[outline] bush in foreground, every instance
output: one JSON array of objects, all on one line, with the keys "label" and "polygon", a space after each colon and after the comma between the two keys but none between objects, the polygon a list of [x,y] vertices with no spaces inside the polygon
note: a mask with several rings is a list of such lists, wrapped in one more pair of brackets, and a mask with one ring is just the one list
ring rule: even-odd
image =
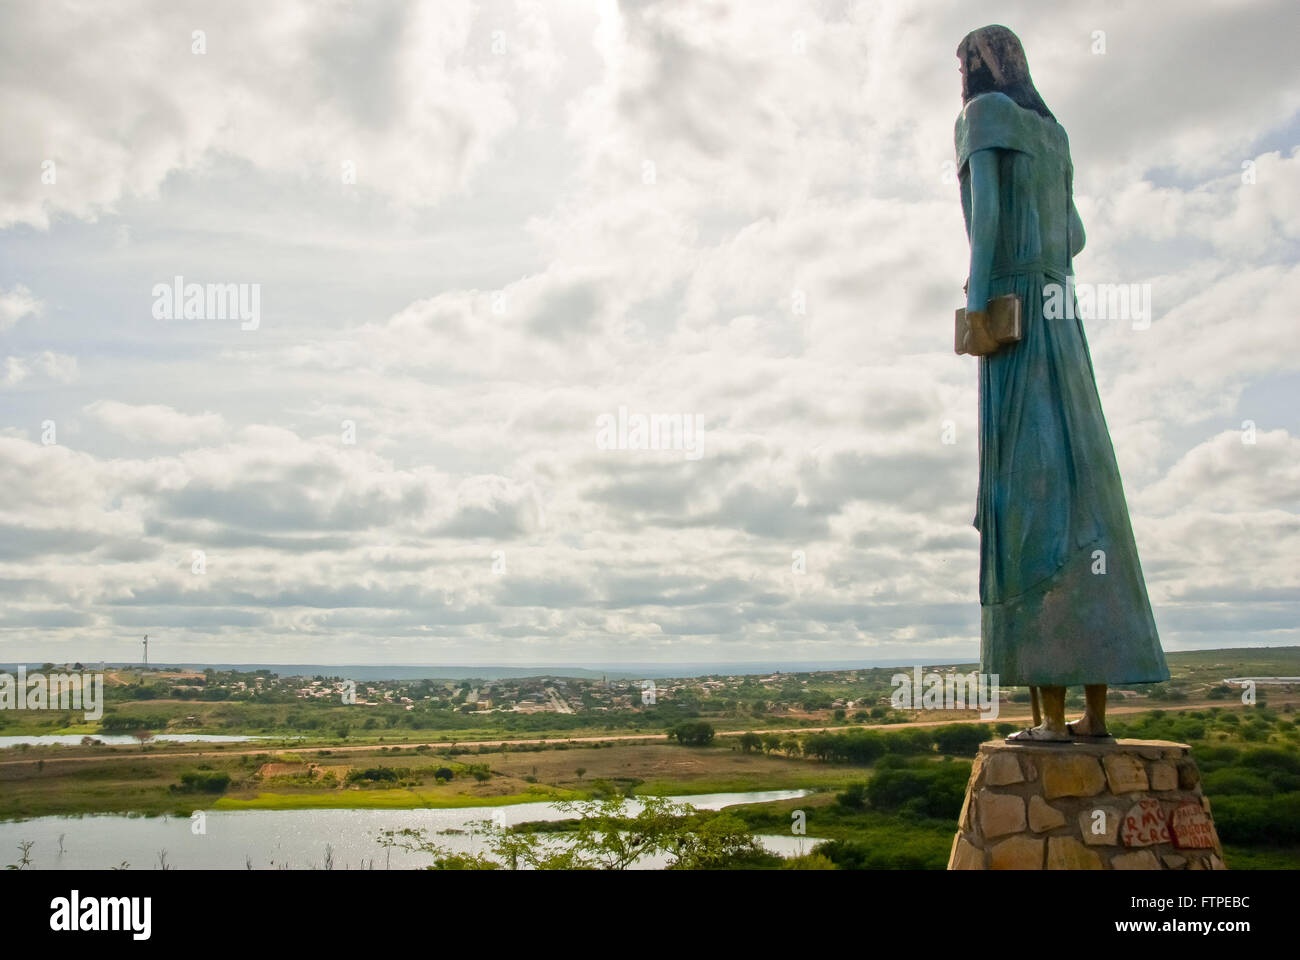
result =
[{"label": "bush in foreground", "polygon": [[181,781],[179,787],[173,785],[172,789],[188,792],[219,793],[224,792],[228,787],[231,781],[230,775],[225,772],[196,770],[183,772],[180,777]]}]

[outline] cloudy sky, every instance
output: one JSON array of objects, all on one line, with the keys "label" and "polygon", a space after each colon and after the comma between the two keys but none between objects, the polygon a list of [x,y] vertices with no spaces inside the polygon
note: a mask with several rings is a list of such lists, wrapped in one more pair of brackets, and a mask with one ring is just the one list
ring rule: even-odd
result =
[{"label": "cloudy sky", "polygon": [[[1076,264],[1080,283],[1149,284],[1151,323],[1096,318],[1085,324],[1165,649],[1300,643],[1300,61],[1293,55],[1300,14],[1293,0],[1071,4],[1044,17],[1042,3],[545,2],[86,4],[2,1],[0,25],[0,661],[134,658],[147,631],[153,657],[175,661],[513,664],[975,658],[978,648],[975,364],[950,348],[968,254],[950,160],[960,98],[955,46],[969,29],[999,21],[1020,33],[1039,89],[1070,135],[1088,247]],[[597,422],[621,409],[700,422],[699,449],[627,449],[599,441]],[[258,285],[258,318],[170,315],[155,287],[182,283]]]}]

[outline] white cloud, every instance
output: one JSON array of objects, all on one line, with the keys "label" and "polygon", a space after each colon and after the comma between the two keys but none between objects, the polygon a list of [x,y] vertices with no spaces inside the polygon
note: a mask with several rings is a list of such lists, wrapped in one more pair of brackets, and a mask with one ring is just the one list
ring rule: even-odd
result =
[{"label": "white cloud", "polygon": [[8,290],[0,288],[0,331],[7,330],[25,318],[39,315],[44,307],[42,301],[34,296],[25,286],[19,284]]},{"label": "white cloud", "polygon": [[36,378],[49,383],[62,384],[71,383],[78,378],[78,364],[75,357],[56,353],[51,351],[43,351],[38,354],[27,356],[9,356],[4,359],[3,372],[0,381],[4,386],[12,387]]},{"label": "white cloud", "polygon": [[149,443],[169,446],[203,444],[222,437],[228,429],[220,414],[207,412],[195,415],[184,414],[162,404],[134,405],[108,400],[99,400],[87,405],[84,412],[95,422],[132,443]]},{"label": "white cloud", "polygon": [[[22,286],[0,295],[0,322],[27,341],[6,351],[17,406],[0,429],[0,481],[9,484],[0,571],[45,641],[100,650],[122,631],[161,625],[201,656],[475,661],[973,656],[978,636],[975,366],[949,347],[968,255],[955,186],[944,177],[959,98],[955,43],[977,23],[966,4],[849,3],[814,9],[714,2],[578,5],[458,3],[420,5],[228,7],[25,8],[0,35],[7,133],[0,155],[0,242],[43,269],[44,307]],[[1070,131],[1089,246],[1077,264],[1081,281],[1152,284],[1152,326],[1089,320],[1088,338],[1166,644],[1291,640],[1272,605],[1296,600],[1295,410],[1285,399],[1297,373],[1300,76],[1282,3],[1218,4],[1168,17],[1155,5],[1098,12],[1010,2],[997,15],[1022,34],[1039,88]],[[266,319],[257,332],[150,323],[142,290],[172,275],[260,280]],[[596,448],[595,417],[619,409],[701,415],[705,456]],[[1196,618],[1198,597],[1242,598],[1231,619]],[[22,623],[0,623],[0,648],[28,655]],[[59,446],[27,439],[45,416],[60,421]],[[357,160],[356,189],[338,183],[341,159]],[[1240,445],[1241,420],[1259,422],[1257,446]],[[58,159],[57,184],[39,182],[44,157]],[[207,30],[208,54],[189,53],[194,28]],[[208,574],[190,574],[192,550],[207,551]],[[1090,54],[1092,30],[1107,30],[1108,53]],[[1215,36],[1215,69],[1193,55]],[[793,550],[806,552],[807,573],[791,574]],[[493,574],[492,551],[503,550],[509,573]]]},{"label": "white cloud", "polygon": [[[556,55],[535,3],[521,4],[519,17],[503,10],[515,56],[492,53],[491,21],[466,0],[433,4],[379,3],[360,11],[348,4],[285,3],[272,10],[254,2],[209,5],[138,2],[107,9],[36,3],[14,13],[0,43],[8,135],[0,152],[0,223],[29,223],[46,229],[54,216],[94,217],[114,208],[125,195],[153,195],[172,172],[197,172],[216,156],[239,157],[263,173],[306,177],[342,188],[344,162],[353,164],[357,187],[407,205],[433,205],[467,185],[469,178],[490,156],[495,142],[518,121],[512,95],[521,87],[546,83],[556,70]],[[194,54],[193,31],[205,32],[206,53]],[[42,181],[45,162],[53,162],[54,183]]]}]

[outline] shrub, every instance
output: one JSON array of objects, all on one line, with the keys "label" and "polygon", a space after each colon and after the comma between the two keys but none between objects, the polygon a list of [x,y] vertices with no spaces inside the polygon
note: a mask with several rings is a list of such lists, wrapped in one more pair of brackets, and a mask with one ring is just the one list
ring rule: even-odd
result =
[{"label": "shrub", "polygon": [[1293,774],[1300,774],[1300,756],[1276,748],[1267,747],[1246,752],[1239,761],[1240,766],[1248,768],[1264,773],[1270,773],[1274,771],[1282,771]]},{"label": "shrub", "polygon": [[1214,816],[1216,827],[1222,840],[1230,844],[1253,844],[1274,846],[1300,843],[1300,792],[1276,797],[1248,796],[1224,796],[1214,800]]},{"label": "shrub", "polygon": [[876,731],[856,730],[840,734],[820,733],[807,736],[802,744],[803,754],[827,761],[867,765],[886,754],[886,737]]},{"label": "shrub", "polygon": [[[817,846],[814,853],[831,861],[839,869],[856,870],[919,869],[942,869],[945,856],[939,849],[927,850],[923,844],[916,843],[913,838],[904,838],[904,842],[893,843],[850,840],[833,840]],[[943,845],[939,842],[936,847]]]},{"label": "shrub", "polygon": [[934,729],[932,736],[940,752],[946,754],[960,756],[974,756],[978,751],[979,745],[990,738],[989,728],[983,724],[954,724]]},{"label": "shrub", "polygon": [[1198,747],[1193,752],[1198,764],[1204,772],[1235,764],[1242,753],[1238,748],[1226,745]]},{"label": "shrub", "polygon": [[867,797],[872,808],[878,810],[906,810],[910,815],[952,820],[959,815],[971,769],[970,763],[947,762],[918,767],[879,770],[867,785]]},{"label": "shrub", "polygon": [[788,858],[781,865],[781,870],[837,870],[835,863],[827,857],[817,852]]},{"label": "shrub", "polygon": [[933,740],[933,734],[923,727],[909,730],[893,732],[885,736],[886,747],[889,753],[901,755],[912,755],[932,752]]},{"label": "shrub", "polygon": [[1218,797],[1222,795],[1254,795],[1258,796],[1271,795],[1275,790],[1266,779],[1250,771],[1231,768],[1225,768],[1205,774],[1203,778],[1203,791],[1212,797]]},{"label": "shrub", "polygon": [[353,770],[348,773],[347,778],[349,782],[357,782],[363,780],[371,782],[395,782],[399,779],[397,773],[394,769],[386,767],[377,767],[360,770]]},{"label": "shrub", "polygon": [[865,807],[867,799],[867,787],[865,782],[855,782],[848,785],[844,791],[836,795],[836,802],[841,806],[853,810],[859,810]]},{"label": "shrub", "polygon": [[230,775],[222,771],[197,770],[183,772],[180,777],[181,781],[180,789],[189,792],[220,793],[227,789],[231,781]]}]

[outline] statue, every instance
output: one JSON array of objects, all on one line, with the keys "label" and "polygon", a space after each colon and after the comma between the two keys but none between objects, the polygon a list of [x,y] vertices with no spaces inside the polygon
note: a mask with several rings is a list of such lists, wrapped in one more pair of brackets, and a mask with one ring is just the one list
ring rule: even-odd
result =
[{"label": "statue", "polygon": [[[1160,682],[1169,678],[1144,582],[1117,464],[1099,399],[1085,334],[1077,311],[1044,311],[1046,298],[1073,297],[1072,258],[1084,248],[1085,232],[1072,198],[1072,169],[1067,135],[1034,87],[1019,38],[1006,27],[994,25],[971,32],[959,45],[963,107],[954,129],[961,200],[971,252],[966,308],[958,314],[957,351],[978,356],[980,471],[975,525],[980,533],[981,671],[998,675],[1001,684],[1030,686],[1035,724],[1009,740],[1047,741],[1108,737],[1105,713],[1108,684]],[[1064,714],[1065,687],[1082,684],[1087,706],[1082,718],[1067,725]]]}]

